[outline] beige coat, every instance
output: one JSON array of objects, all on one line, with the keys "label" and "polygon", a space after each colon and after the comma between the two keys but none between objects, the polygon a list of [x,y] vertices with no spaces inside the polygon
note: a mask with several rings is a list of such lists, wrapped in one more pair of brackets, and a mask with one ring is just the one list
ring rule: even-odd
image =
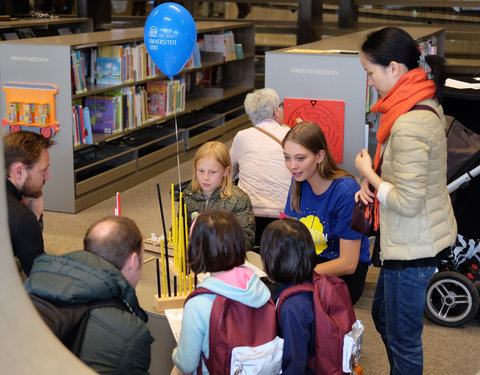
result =
[{"label": "beige coat", "polygon": [[381,260],[408,260],[432,257],[455,241],[457,233],[457,226],[446,184],[447,150],[445,131],[445,120],[442,108],[433,98],[419,103],[431,106],[439,114],[440,119],[432,112],[425,110],[416,110],[408,112],[397,119],[393,126],[385,147],[381,176],[384,181],[379,188],[381,244]]}]

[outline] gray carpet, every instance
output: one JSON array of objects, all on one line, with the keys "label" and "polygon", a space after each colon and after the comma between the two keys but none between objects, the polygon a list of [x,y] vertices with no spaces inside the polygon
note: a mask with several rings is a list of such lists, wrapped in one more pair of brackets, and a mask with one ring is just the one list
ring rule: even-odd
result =
[{"label": "gray carpet", "polygon": [[[424,373],[435,375],[471,375],[480,373],[480,324],[478,320],[473,320],[461,328],[448,328],[437,325],[425,318],[425,326],[423,335],[424,351]],[[170,226],[171,218],[171,201],[169,196],[170,184],[178,182],[178,170],[174,168],[166,171],[159,170],[158,176],[151,179],[121,193],[122,215],[129,217],[136,221],[144,236],[148,237],[150,233],[163,234],[162,225],[155,184],[160,183],[167,230]],[[113,213],[116,198],[112,198],[105,201],[74,215],[51,212],[46,212],[44,216],[45,227],[44,232],[45,245],[47,253],[60,254],[82,248],[82,239],[89,225],[100,218]],[[376,331],[370,315],[370,311],[378,270],[370,267],[367,277],[367,283],[362,297],[355,307],[357,319],[361,319],[365,327],[364,345],[360,362],[364,370],[364,375],[384,375],[389,373],[389,366],[385,350],[380,337]],[[180,174],[183,181],[190,179],[192,172],[192,160],[181,163]],[[230,142],[225,143],[230,147]]]}]

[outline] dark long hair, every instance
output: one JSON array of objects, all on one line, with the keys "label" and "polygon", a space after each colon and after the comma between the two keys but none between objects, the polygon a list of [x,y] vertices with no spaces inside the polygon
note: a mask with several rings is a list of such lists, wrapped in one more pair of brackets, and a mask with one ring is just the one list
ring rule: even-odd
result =
[{"label": "dark long hair", "polygon": [[[396,27],[386,27],[369,34],[363,44],[361,50],[372,63],[386,67],[393,61],[404,64],[409,70],[411,70],[419,67],[421,53],[414,39],[405,31]],[[425,57],[425,62],[429,65],[432,70],[433,77],[436,87],[436,94],[437,98],[441,98],[445,81],[445,61],[441,56],[435,55],[429,55]]]}]

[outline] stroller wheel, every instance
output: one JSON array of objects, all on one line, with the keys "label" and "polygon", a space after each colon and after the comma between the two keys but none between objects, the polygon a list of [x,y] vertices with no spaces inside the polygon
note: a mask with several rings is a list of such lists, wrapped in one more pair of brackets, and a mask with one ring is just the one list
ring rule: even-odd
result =
[{"label": "stroller wheel", "polygon": [[479,308],[480,300],[479,293],[472,281],[460,273],[451,271],[434,273],[427,288],[426,303],[426,313],[431,320],[440,325],[451,327],[457,327],[467,322],[476,315]]}]

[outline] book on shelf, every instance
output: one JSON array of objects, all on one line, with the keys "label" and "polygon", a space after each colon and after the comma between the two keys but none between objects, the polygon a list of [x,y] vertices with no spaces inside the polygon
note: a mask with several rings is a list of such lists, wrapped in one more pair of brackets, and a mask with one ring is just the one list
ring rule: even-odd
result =
[{"label": "book on shelf", "polygon": [[165,80],[150,82],[147,83],[147,108],[149,116],[166,116],[181,112],[185,110],[186,84],[185,76],[182,76],[174,80]]},{"label": "book on shelf", "polygon": [[171,115],[175,113],[176,103],[176,82],[178,81],[167,81],[167,90],[166,107],[166,111],[167,115]]},{"label": "book on shelf", "polygon": [[148,117],[147,98],[147,92],[143,86],[136,86],[135,89],[134,106],[134,110],[136,126],[138,127],[142,125],[146,122]]},{"label": "book on shelf", "polygon": [[211,86],[218,86],[222,84],[223,82],[223,67],[224,66],[220,65],[211,68]]},{"label": "book on shelf", "polygon": [[74,146],[77,146],[81,144],[80,137],[79,125],[78,118],[76,111],[75,105],[73,105],[72,108],[72,122],[74,125],[72,129],[73,130]]},{"label": "book on shelf", "polygon": [[199,43],[197,41],[194,46],[194,49],[189,59],[185,65],[184,69],[186,70],[190,69],[199,68],[201,67],[201,59]]},{"label": "book on shelf", "polygon": [[195,72],[196,80],[196,85],[203,88],[208,88],[212,86],[212,67],[208,67],[210,68],[201,69]]},{"label": "book on shelf", "polygon": [[12,31],[14,32],[9,32],[3,33],[3,39],[6,40],[15,40],[19,39],[19,37],[16,32]]},{"label": "book on shelf", "polygon": [[184,112],[186,107],[186,81],[184,77],[183,77],[179,80],[180,86],[180,103],[179,107],[178,112]]},{"label": "book on shelf", "polygon": [[76,104],[72,106],[72,111],[74,126],[74,146],[77,146],[85,144],[93,144],[92,134],[92,130],[90,124],[89,113],[89,109],[86,107],[82,107],[82,105]]},{"label": "book on shelf", "polygon": [[16,30],[21,39],[28,38],[35,38],[35,35],[31,28],[20,28]]},{"label": "book on shelf", "polygon": [[85,106],[89,108],[91,128],[93,133],[110,134],[115,134],[120,132],[121,130],[118,125],[117,118],[117,98],[114,96],[109,96],[104,95],[100,96],[87,97],[85,100]]},{"label": "book on shelf", "polygon": [[81,93],[83,89],[81,88],[79,73],[80,75],[79,64],[75,51],[71,51],[71,64],[73,75],[72,80],[74,83],[74,91],[76,94]]},{"label": "book on shelf", "polygon": [[121,76],[122,66],[122,62],[120,58],[108,57],[101,57],[97,57],[96,80],[97,84],[122,84]]},{"label": "book on shelf", "polygon": [[226,55],[225,42],[224,34],[223,33],[219,34],[205,34],[204,37],[204,51],[207,52],[218,52],[223,54],[225,60]]},{"label": "book on shelf", "polygon": [[121,88],[122,95],[123,111],[123,126],[122,126],[124,130],[136,128],[136,124],[134,112],[135,87],[131,87]]},{"label": "book on shelf", "polygon": [[193,64],[194,68],[200,68],[202,64],[201,61],[200,46],[199,42],[196,42],[194,48],[193,55],[193,59],[194,63]]},{"label": "book on shelf", "polygon": [[232,31],[224,31],[226,32],[215,34],[205,34],[202,42],[199,47],[203,47],[202,51],[209,52],[215,52],[222,53],[223,61],[228,61],[235,60],[236,58],[235,44],[234,35]]},{"label": "book on shelf", "polygon": [[244,56],[243,51],[243,45],[240,43],[235,43],[235,47],[236,57],[238,59],[243,59]]},{"label": "book on shelf", "polygon": [[88,74],[85,55],[82,51],[78,50],[73,50],[71,54],[72,74],[73,72],[72,85],[74,82],[74,92],[77,94],[82,93],[87,91],[86,84],[86,75]]},{"label": "book on shelf", "polygon": [[232,31],[225,31],[224,33],[225,49],[225,61],[229,61],[234,60],[236,59],[236,55],[235,46],[234,35]]},{"label": "book on shelf", "polygon": [[89,58],[90,67],[89,82],[93,84],[96,80],[97,60],[97,50],[96,48],[92,48],[90,51],[90,60]]},{"label": "book on shelf", "polygon": [[114,101],[114,108],[115,112],[114,119],[114,125],[116,132],[121,132],[124,130],[125,120],[124,118],[125,98],[124,92],[121,90],[117,90],[113,91],[109,91],[104,94],[108,97],[112,97]]},{"label": "book on shelf", "polygon": [[67,27],[63,27],[65,28],[58,28],[58,30],[57,30],[59,35],[69,35],[73,34],[71,29]]},{"label": "book on shelf", "polygon": [[146,60],[146,50],[144,44],[138,44],[131,48],[132,62],[132,72],[134,80],[138,81],[146,79],[147,75],[147,71],[145,62]]},{"label": "book on shelf", "polygon": [[148,111],[148,115],[161,116],[167,116],[166,107],[167,89],[168,81],[164,80],[161,81],[147,82],[147,92],[148,96],[147,98],[148,106],[147,104]]},{"label": "book on shelf", "polygon": [[85,143],[88,144],[93,144],[92,131],[90,120],[90,116],[89,109],[88,107],[84,107],[83,110],[84,125],[85,137]]}]

